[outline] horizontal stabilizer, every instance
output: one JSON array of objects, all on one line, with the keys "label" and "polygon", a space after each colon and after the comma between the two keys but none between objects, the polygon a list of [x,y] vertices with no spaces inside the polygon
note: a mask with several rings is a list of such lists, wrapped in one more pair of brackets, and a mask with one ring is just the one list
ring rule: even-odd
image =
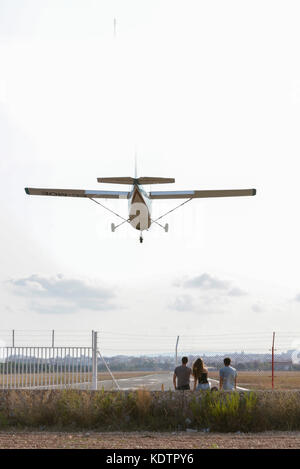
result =
[{"label": "horizontal stabilizer", "polygon": [[134,178],[130,177],[105,177],[103,178],[97,178],[97,181],[100,183],[123,184],[132,185],[136,181]]},{"label": "horizontal stabilizer", "polygon": [[159,184],[170,183],[174,183],[176,179],[172,178],[154,177],[140,177],[136,180],[139,182],[137,183],[142,185],[147,184]]},{"label": "horizontal stabilizer", "polygon": [[124,184],[130,184],[128,185],[138,184],[142,185],[147,184],[155,184],[172,183],[176,182],[174,178],[152,177],[141,177],[137,178],[127,177],[106,177],[102,178],[96,178],[99,183]]},{"label": "horizontal stabilizer", "polygon": [[164,191],[150,192],[149,196],[151,200],[152,199],[169,199],[192,198],[200,198],[223,197],[251,196],[254,196],[256,193],[256,189],[241,189],[237,190],[197,190],[175,191]]},{"label": "horizontal stabilizer", "polygon": [[100,198],[123,199],[128,199],[130,193],[123,191],[109,191],[87,190],[65,189],[58,189],[36,188],[25,188],[25,192],[29,195],[55,196],[62,197],[73,197],[96,198]]}]

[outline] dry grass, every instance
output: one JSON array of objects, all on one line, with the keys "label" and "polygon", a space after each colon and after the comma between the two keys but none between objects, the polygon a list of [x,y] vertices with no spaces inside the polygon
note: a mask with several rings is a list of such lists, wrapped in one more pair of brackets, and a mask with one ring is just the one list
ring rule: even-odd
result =
[{"label": "dry grass", "polygon": [[[35,374],[25,377],[20,374],[12,375],[0,375],[0,389],[4,383],[4,387],[10,387],[11,382],[13,388],[15,384],[20,387],[34,386],[61,385],[71,385],[75,383],[91,383],[92,377],[91,372],[74,374],[65,372],[67,373],[55,373]],[[271,389],[271,371],[238,371],[238,386],[254,390],[266,390]],[[300,371],[275,371],[275,390],[300,390]],[[147,371],[134,372],[121,371],[112,373],[116,379],[125,379],[157,374],[163,374],[170,373],[163,371],[159,372]],[[98,374],[98,381],[112,380],[109,372],[102,372]],[[209,377],[218,380],[219,376],[218,372],[209,372]]]},{"label": "dry grass", "polygon": [[248,393],[212,392],[171,392],[166,393],[141,390],[130,392],[119,392],[64,390],[38,390],[32,391],[16,390],[0,391],[0,429],[16,428],[21,429],[43,429],[84,430],[82,429],[109,431],[175,431],[189,429],[217,432],[300,431],[300,392],[296,391],[280,392],[260,391]]},{"label": "dry grass", "polygon": [[[271,371],[238,371],[238,386],[255,390],[272,389]],[[300,390],[300,371],[275,371],[275,378],[274,380],[275,390]],[[219,379],[219,376],[218,372],[210,372],[209,375],[210,378]]]},{"label": "dry grass", "polygon": [[23,374],[9,374],[0,376],[0,387],[3,386],[6,388],[37,386],[44,386],[67,385],[71,385],[75,383],[80,383],[91,382],[92,377],[91,372],[79,373],[78,375],[71,373],[65,372],[57,373],[33,373],[29,375]]}]

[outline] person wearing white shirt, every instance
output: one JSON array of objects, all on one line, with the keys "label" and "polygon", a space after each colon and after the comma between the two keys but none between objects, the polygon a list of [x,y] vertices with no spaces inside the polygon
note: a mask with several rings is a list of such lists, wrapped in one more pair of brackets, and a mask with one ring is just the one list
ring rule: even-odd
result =
[{"label": "person wearing white shirt", "polygon": [[230,391],[236,390],[237,382],[237,373],[236,369],[231,366],[231,359],[227,356],[224,360],[224,367],[220,369],[219,374],[220,378],[219,389],[222,390],[232,390]]}]

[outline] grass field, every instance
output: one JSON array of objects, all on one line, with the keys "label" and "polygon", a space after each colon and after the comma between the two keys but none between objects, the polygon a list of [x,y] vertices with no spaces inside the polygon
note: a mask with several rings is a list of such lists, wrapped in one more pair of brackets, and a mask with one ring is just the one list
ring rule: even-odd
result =
[{"label": "grass field", "polygon": [[[42,386],[71,385],[77,383],[91,383],[92,377],[92,372],[73,374],[67,373],[47,373],[43,374],[39,373],[25,376],[20,374],[12,375],[0,375],[0,387],[13,387]],[[271,371],[238,371],[238,386],[254,390],[272,389]],[[293,390],[300,389],[300,372],[292,371],[276,371],[274,382],[276,390]],[[154,374],[164,374],[169,372],[137,371],[139,372],[122,371],[112,373],[116,379],[122,379],[139,377]],[[107,372],[98,373],[98,381],[111,380],[111,375]],[[218,380],[219,378],[218,372],[209,372],[209,377]],[[170,376],[170,387],[172,387]]]},{"label": "grass field", "polygon": [[[271,371],[250,371],[238,371],[238,386],[255,390],[264,389],[272,389]],[[276,371],[274,381],[274,389],[279,390],[291,390],[300,389],[300,371]],[[208,376],[215,379],[219,379],[218,372],[210,372]]]}]

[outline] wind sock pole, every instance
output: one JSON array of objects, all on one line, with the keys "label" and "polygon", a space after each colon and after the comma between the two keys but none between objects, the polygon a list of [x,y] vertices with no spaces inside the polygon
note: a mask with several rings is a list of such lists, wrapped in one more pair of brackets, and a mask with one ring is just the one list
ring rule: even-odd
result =
[{"label": "wind sock pole", "polygon": [[177,367],[178,364],[178,350],[179,336],[177,336],[176,344],[175,349],[175,361]]}]

